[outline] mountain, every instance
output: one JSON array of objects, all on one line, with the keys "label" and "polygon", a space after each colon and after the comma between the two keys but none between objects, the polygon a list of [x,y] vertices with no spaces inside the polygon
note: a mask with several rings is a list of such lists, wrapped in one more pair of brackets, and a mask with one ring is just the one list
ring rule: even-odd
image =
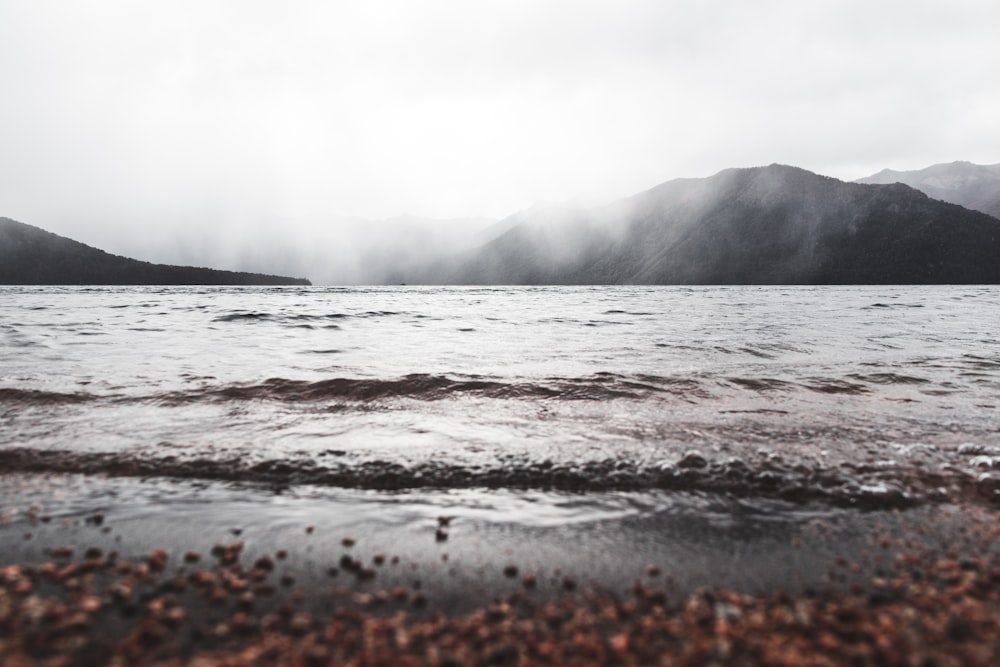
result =
[{"label": "mountain", "polygon": [[211,269],[154,264],[110,254],[78,242],[8,218],[0,218],[0,284],[132,284],[185,285],[207,284],[218,285],[310,285],[308,280],[261,274],[224,271]]},{"label": "mountain", "polygon": [[885,169],[871,176],[856,180],[857,183],[877,184],[902,183],[922,191],[932,198],[956,204],[1000,218],[1000,164],[992,165],[978,165],[962,161],[938,164],[920,170],[908,171],[897,171]]},{"label": "mountain", "polygon": [[706,179],[678,179],[598,209],[524,212],[508,232],[475,250],[431,266],[412,276],[410,282],[477,284],[885,284],[1000,283],[1000,219],[934,199],[904,184],[878,185],[848,183],[793,167],[775,164],[765,167],[726,170]]}]

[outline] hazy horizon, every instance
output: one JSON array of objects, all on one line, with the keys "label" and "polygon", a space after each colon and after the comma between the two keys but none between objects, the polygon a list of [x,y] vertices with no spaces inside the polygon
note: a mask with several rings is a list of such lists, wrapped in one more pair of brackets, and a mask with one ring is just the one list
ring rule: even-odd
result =
[{"label": "hazy horizon", "polygon": [[[220,268],[281,271],[274,257],[322,249],[331,262],[359,261],[351,221],[399,218],[498,220],[539,202],[600,204],[631,195],[675,178],[707,177],[725,168],[785,163],[849,181],[889,168],[904,171],[957,160],[991,164],[1000,160],[1000,91],[994,84],[1000,6],[984,1],[863,3],[857,0],[802,3],[775,0],[749,5],[731,0],[692,3],[364,2],[180,2],[156,8],[117,0],[90,3],[9,1],[0,5],[0,81],[7,98],[0,110],[0,214],[115,252],[169,263],[209,263]],[[265,251],[274,267],[259,265]]]}]

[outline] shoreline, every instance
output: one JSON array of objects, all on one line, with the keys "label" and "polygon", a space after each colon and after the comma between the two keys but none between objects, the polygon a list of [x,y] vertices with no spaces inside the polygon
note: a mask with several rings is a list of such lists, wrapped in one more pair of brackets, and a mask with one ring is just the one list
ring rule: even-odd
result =
[{"label": "shoreline", "polygon": [[5,506],[0,509],[0,640],[8,664],[114,664],[115,660],[191,664],[382,664],[646,664],[668,655],[682,665],[708,661],[793,664],[795,655],[835,664],[852,656],[870,664],[929,655],[941,664],[993,664],[1000,648],[1000,535],[993,508],[966,504],[932,505],[907,510],[859,511],[816,505],[747,505],[744,500],[685,494],[531,494],[491,491],[393,494],[322,489],[280,494],[254,486],[75,476],[9,474],[0,476]]}]

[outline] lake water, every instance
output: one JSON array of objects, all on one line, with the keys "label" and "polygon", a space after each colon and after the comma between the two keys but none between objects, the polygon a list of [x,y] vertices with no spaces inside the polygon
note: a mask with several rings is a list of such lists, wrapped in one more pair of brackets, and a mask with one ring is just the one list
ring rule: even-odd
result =
[{"label": "lake water", "polygon": [[[239,539],[246,563],[280,552],[307,609],[326,614],[346,576],[330,577],[345,557],[371,563],[382,553],[392,557],[376,578],[353,583],[361,596],[396,586],[423,591],[433,612],[460,613],[525,591],[509,567],[532,576],[535,599],[563,595],[568,579],[627,598],[638,580],[664,588],[674,602],[703,585],[764,594],[866,585],[896,559],[996,558],[1000,543],[990,537],[1000,496],[1000,287],[145,288],[0,287],[0,563],[45,563],[56,546],[75,545],[79,554],[95,548],[137,561],[164,547],[182,570],[181,555],[190,549],[205,554]],[[440,515],[452,516],[447,536],[439,534]],[[257,611],[276,610],[285,598],[278,595]]]},{"label": "lake water", "polygon": [[[930,499],[995,498],[1000,465],[1000,288],[993,286],[912,287],[592,287],[184,288],[4,287],[0,289],[0,450],[5,470],[104,473],[250,482],[281,490],[302,485],[363,489],[518,489],[524,492],[684,491],[844,506],[906,506]],[[511,511],[544,514],[535,502]]]}]

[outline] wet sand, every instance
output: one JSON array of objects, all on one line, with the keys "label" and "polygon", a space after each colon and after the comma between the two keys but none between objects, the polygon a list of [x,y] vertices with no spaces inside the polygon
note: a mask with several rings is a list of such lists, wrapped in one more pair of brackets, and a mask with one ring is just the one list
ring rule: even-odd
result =
[{"label": "wet sand", "polygon": [[93,664],[445,664],[887,664],[994,665],[1000,657],[1000,534],[995,508],[980,504],[925,504],[909,509],[862,510],[679,493],[568,494],[473,490],[392,494],[315,488],[279,493],[268,487],[65,475],[0,475],[0,664],[88,665]]}]

